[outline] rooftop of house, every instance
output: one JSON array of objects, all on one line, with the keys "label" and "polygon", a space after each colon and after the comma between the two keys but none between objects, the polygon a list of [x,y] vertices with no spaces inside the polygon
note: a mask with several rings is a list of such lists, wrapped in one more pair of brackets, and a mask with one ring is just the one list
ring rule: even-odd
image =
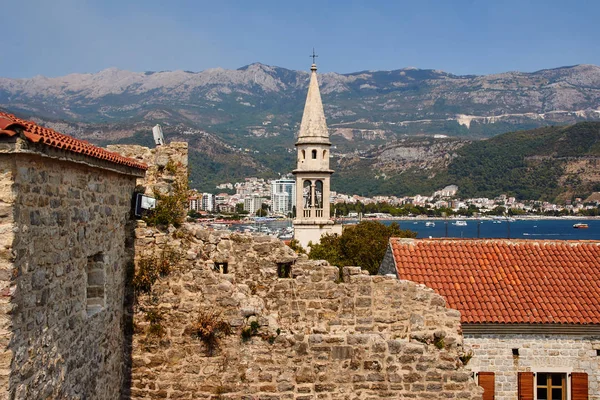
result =
[{"label": "rooftop of house", "polygon": [[550,324],[600,325],[600,241],[545,241],[497,239],[411,239],[391,238],[390,242],[398,278],[413,281],[427,285],[446,298],[449,306],[460,311],[463,324]]},{"label": "rooftop of house", "polygon": [[52,129],[40,126],[34,122],[22,119],[8,113],[0,112],[0,136],[14,136],[22,133],[24,138],[33,143],[40,143],[55,148],[64,150],[69,152],[83,155],[117,164],[139,169],[146,170],[147,166],[134,160],[95,146],[85,141],[73,138],[67,135],[57,132]]}]

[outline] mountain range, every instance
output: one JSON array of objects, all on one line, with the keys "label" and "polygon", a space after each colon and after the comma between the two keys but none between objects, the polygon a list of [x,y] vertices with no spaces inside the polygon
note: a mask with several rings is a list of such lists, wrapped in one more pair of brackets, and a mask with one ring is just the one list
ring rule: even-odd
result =
[{"label": "mountain range", "polygon": [[[192,185],[205,190],[214,189],[213,183],[249,175],[285,173],[293,169],[294,158],[293,144],[301,116],[309,78],[309,73],[255,63],[236,70],[212,69],[200,72],[181,71],[133,72],[112,68],[93,74],[76,74],[51,78],[40,76],[28,79],[0,78],[0,108],[38,121],[65,133],[97,143],[132,142],[151,144],[151,126],[160,122],[168,140],[188,140],[191,150],[190,157],[193,162]],[[434,137],[446,136],[464,141],[491,137],[504,132],[600,119],[600,67],[592,65],[577,65],[528,73],[512,72],[481,76],[474,75],[460,76],[441,71],[407,68],[391,71],[365,71],[347,74],[327,73],[319,75],[322,96],[334,148],[332,152],[341,173],[355,158],[368,157],[374,151],[382,157],[377,165],[386,166],[396,163],[390,155],[407,146],[419,149]],[[431,156],[423,162],[421,173],[448,164],[451,152],[438,151],[443,145],[436,141],[437,150],[427,149]],[[379,172],[386,176],[403,171],[382,167]],[[344,178],[338,186],[333,179],[334,189],[345,190]],[[459,146],[454,140],[448,140],[449,146]],[[441,160],[435,155],[444,154]]]}]

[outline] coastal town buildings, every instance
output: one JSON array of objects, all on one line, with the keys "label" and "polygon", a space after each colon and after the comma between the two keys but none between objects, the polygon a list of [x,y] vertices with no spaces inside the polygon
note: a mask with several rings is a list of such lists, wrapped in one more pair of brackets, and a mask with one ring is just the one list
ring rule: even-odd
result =
[{"label": "coastal town buildings", "polygon": [[248,196],[244,198],[244,210],[248,212],[251,216],[252,215],[256,214],[257,210],[261,209],[262,204],[265,200],[266,199],[257,195],[251,195],[253,196]]},{"label": "coastal town buildings", "polygon": [[296,181],[293,179],[288,179],[284,178],[271,181],[271,191],[272,213],[286,216],[292,212],[296,206]]},{"label": "coastal town buildings", "polygon": [[600,399],[600,277],[597,270],[600,265],[600,241],[511,240],[495,239],[404,239],[392,238],[379,272],[383,275],[391,274],[402,280],[407,280],[427,285],[445,298],[449,307],[460,310],[465,345],[472,350],[472,357],[468,364],[485,390],[484,399],[508,400],[521,399],[568,399],[573,400]]}]

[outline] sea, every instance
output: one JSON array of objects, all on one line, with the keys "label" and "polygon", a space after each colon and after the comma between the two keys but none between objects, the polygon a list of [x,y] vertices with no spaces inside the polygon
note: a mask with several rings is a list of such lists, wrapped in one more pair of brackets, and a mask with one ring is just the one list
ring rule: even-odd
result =
[{"label": "sea", "polygon": [[[600,219],[517,219],[513,221],[501,220],[479,220],[469,219],[464,221],[466,225],[457,224],[457,220],[441,220],[425,220],[413,221],[409,220],[381,221],[387,225],[397,221],[402,229],[407,229],[417,232],[417,238],[441,238],[445,237],[460,238],[496,238],[529,239],[572,240],[600,240]],[[577,229],[572,226],[577,223],[583,223],[588,225],[588,229]],[[426,226],[427,221],[435,224],[435,226]]]},{"label": "sea", "polygon": [[[473,219],[462,219],[466,225],[462,225],[454,219],[424,219],[379,220],[386,225],[393,223],[399,224],[401,229],[407,229],[417,232],[417,238],[441,238],[445,237],[458,238],[500,238],[525,239],[574,240],[600,240],[600,219],[573,219],[569,218],[541,219],[492,220],[488,219],[477,220]],[[291,226],[291,221],[268,221],[263,223],[272,229],[280,229],[287,226]],[[583,223],[588,225],[588,229],[576,229],[572,226],[577,223]],[[356,224],[357,220],[347,220],[344,224]]]}]

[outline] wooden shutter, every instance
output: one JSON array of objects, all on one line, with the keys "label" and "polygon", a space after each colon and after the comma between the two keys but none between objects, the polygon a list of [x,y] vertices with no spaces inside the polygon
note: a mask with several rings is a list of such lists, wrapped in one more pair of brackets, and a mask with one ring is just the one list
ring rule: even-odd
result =
[{"label": "wooden shutter", "polygon": [[518,400],[534,400],[534,372],[518,372]]},{"label": "wooden shutter", "polygon": [[478,372],[478,385],[484,389],[482,400],[495,400],[495,374],[492,372]]},{"label": "wooden shutter", "polygon": [[573,372],[575,373],[571,373],[571,400],[588,400],[588,373],[577,373]]}]

